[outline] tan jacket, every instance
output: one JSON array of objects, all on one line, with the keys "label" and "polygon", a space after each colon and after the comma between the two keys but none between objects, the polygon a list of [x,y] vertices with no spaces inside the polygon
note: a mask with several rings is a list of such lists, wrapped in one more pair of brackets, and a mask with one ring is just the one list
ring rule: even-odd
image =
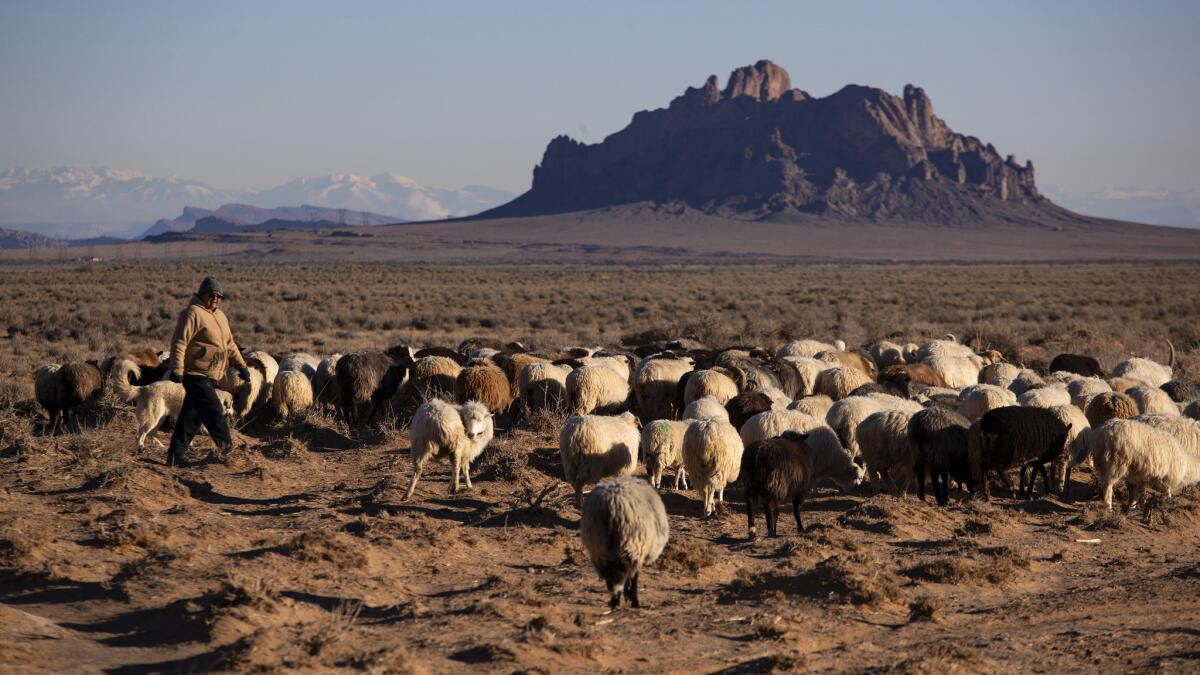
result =
[{"label": "tan jacket", "polygon": [[181,312],[172,340],[170,355],[170,371],[177,374],[202,376],[219,381],[225,377],[227,367],[230,361],[238,368],[245,368],[246,364],[233,339],[226,316],[220,309],[209,311],[198,297],[193,297],[191,303]]}]

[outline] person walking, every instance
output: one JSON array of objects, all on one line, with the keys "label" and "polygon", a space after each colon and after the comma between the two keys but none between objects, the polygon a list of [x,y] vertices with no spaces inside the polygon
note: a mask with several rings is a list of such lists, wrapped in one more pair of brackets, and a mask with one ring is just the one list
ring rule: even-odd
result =
[{"label": "person walking", "polygon": [[210,276],[205,278],[187,307],[180,314],[170,348],[169,375],[172,382],[182,383],[186,395],[167,450],[166,465],[171,466],[183,462],[184,455],[202,423],[220,451],[228,451],[233,446],[226,415],[216,391],[216,381],[224,378],[229,362],[235,365],[243,382],[250,379],[248,368],[233,338],[226,315],[220,308],[225,295],[219,282]]}]

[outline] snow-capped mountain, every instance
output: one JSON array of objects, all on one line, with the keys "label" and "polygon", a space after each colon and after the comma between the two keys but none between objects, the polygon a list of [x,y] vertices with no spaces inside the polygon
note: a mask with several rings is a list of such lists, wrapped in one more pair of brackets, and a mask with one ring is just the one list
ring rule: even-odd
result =
[{"label": "snow-capped mountain", "polygon": [[369,176],[342,174],[294,180],[278,187],[260,191],[217,189],[199,182],[172,177],[158,178],[136,172],[103,168],[62,167],[48,170],[11,169],[0,174],[0,225],[18,225],[24,229],[62,237],[83,237],[109,234],[135,236],[160,219],[180,213],[186,206],[212,210],[224,204],[237,203],[266,208],[307,205],[385,214],[398,220],[428,220],[469,215],[502,204],[514,196],[508,192],[473,185],[456,190],[426,187],[407,177],[388,174]]}]

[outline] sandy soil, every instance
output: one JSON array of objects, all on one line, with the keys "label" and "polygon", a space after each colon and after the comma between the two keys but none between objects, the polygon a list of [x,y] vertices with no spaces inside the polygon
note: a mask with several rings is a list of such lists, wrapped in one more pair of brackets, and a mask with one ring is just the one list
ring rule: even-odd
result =
[{"label": "sandy soil", "polygon": [[[475,489],[449,497],[446,466],[435,466],[409,504],[400,501],[408,479],[407,436],[393,429],[351,432],[318,414],[284,426],[251,423],[234,454],[181,470],[163,467],[160,452],[136,453],[130,413],[116,408],[99,411],[107,426],[58,437],[40,436],[26,410],[17,408],[0,419],[0,667],[6,672],[316,671],[338,669],[378,672],[756,672],[791,671],[1012,672],[1194,670],[1200,662],[1200,494],[1196,489],[1127,514],[1106,515],[1095,502],[994,498],[991,503],[955,499],[944,509],[909,498],[842,494],[824,486],[806,505],[804,533],[784,516],[779,539],[747,540],[740,488],[731,489],[720,515],[703,521],[695,493],[664,490],[672,529],[669,550],[642,578],[643,609],[607,612],[605,592],[582,551],[569,487],[562,483],[553,430],[502,432],[475,467]],[[1072,487],[1082,497],[1091,479],[1085,470]],[[211,445],[202,438],[194,448],[202,456]]]}]

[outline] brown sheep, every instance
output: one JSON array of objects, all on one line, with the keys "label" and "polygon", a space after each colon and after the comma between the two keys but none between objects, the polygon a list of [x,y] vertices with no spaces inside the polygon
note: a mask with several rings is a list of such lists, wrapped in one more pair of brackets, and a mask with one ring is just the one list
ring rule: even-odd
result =
[{"label": "brown sheep", "polygon": [[465,368],[458,374],[455,390],[456,401],[461,404],[471,400],[477,401],[486,406],[491,413],[496,414],[507,411],[512,401],[511,389],[505,374],[500,368],[490,365],[476,365]]},{"label": "brown sheep", "polygon": [[879,377],[879,382],[888,385],[905,392],[905,396],[911,394],[911,383],[917,383],[932,387],[949,387],[944,379],[928,365],[921,363],[913,364],[888,366]]},{"label": "brown sheep", "polygon": [[509,382],[510,390],[510,400],[517,400],[519,396],[519,377],[522,370],[528,365],[536,363],[550,363],[550,359],[526,353],[519,352],[506,356],[501,363],[502,368]]},{"label": "brown sheep", "polygon": [[400,389],[400,409],[404,411],[413,410],[422,403],[429,400],[450,398],[456,390],[458,374],[464,369],[453,359],[442,356],[425,356],[415,360],[409,369],[409,378]]},{"label": "brown sheep", "polygon": [[100,392],[102,384],[102,377],[98,366],[91,362],[76,362],[64,364],[55,374],[58,394],[57,398],[61,413],[64,427],[69,417],[74,419],[76,429],[79,430],[80,426],[76,411],[77,407],[87,400],[91,399]]},{"label": "brown sheep", "polygon": [[1129,418],[1137,416],[1139,412],[1136,402],[1128,394],[1113,392],[1105,392],[1095,395],[1088,404],[1085,414],[1090,425],[1093,429],[1114,418]]}]

